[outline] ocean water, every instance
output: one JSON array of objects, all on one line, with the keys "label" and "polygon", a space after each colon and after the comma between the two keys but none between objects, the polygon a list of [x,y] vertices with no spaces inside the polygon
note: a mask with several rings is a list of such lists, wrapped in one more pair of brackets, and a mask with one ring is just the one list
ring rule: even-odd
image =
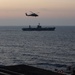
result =
[{"label": "ocean water", "polygon": [[64,68],[68,65],[70,65],[75,64],[75,27],[73,26],[56,26],[56,30],[54,31],[22,31],[21,26],[20,27],[16,26],[9,26],[5,27],[1,26],[0,29],[0,65],[11,65],[24,64],[38,67],[47,69],[56,68]]}]

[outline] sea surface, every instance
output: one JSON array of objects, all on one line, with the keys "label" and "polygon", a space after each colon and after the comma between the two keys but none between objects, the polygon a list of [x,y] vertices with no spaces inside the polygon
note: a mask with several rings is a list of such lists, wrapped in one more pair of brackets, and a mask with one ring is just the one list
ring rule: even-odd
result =
[{"label": "sea surface", "polygon": [[56,27],[55,31],[22,31],[22,27],[20,26],[0,26],[0,65],[11,65],[24,64],[33,66],[42,68],[46,69],[57,68],[64,68],[68,65],[72,65],[75,64],[75,27],[73,26],[56,26]]}]

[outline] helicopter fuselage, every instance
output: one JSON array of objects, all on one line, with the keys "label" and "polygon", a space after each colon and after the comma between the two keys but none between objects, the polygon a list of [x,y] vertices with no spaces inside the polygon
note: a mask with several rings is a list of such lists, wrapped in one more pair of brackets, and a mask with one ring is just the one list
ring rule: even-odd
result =
[{"label": "helicopter fuselage", "polygon": [[29,14],[25,13],[26,15],[26,16],[30,16],[37,17],[38,15],[34,13],[28,15]]}]

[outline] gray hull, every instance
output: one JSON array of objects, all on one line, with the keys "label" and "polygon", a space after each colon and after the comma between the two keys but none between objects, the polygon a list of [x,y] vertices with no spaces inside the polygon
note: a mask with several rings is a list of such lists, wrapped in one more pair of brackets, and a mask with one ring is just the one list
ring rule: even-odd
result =
[{"label": "gray hull", "polygon": [[54,31],[55,29],[55,27],[50,27],[52,28],[22,28],[23,31]]}]

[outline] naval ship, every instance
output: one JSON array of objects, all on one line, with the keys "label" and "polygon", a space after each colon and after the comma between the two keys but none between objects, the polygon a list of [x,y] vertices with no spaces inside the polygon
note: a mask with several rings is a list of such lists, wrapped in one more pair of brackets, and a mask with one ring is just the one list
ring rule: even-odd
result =
[{"label": "naval ship", "polygon": [[38,24],[36,28],[33,27],[33,29],[29,24],[29,27],[27,28],[22,28],[23,31],[54,31],[55,29],[55,27],[42,27],[39,23],[39,26]]}]

